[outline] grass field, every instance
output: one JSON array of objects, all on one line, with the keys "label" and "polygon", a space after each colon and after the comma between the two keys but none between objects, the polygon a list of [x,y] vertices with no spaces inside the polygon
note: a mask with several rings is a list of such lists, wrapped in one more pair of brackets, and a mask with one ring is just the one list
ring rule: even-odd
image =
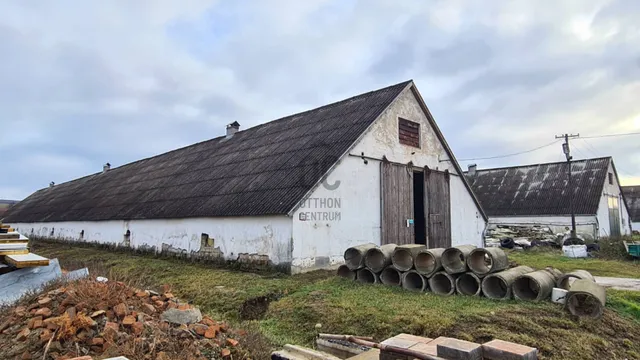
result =
[{"label": "grass field", "polygon": [[[63,266],[69,269],[88,266],[93,274],[131,280],[147,286],[172,285],[176,295],[195,304],[213,317],[230,321],[236,326],[252,329],[263,339],[262,346],[280,346],[286,342],[311,346],[317,331],[372,336],[378,340],[403,332],[432,337],[451,336],[472,341],[482,342],[495,338],[514,341],[540,348],[542,359],[640,359],[640,294],[624,291],[609,291],[607,308],[602,319],[596,320],[577,319],[567,314],[560,306],[547,302],[538,303],[510,301],[502,302],[479,298],[457,296],[441,297],[431,294],[418,294],[384,286],[362,285],[336,277],[327,271],[293,276],[277,274],[260,274],[219,269],[210,266],[171,259],[160,259],[86,247],[73,247],[59,244],[39,243],[33,249],[41,255],[59,258]],[[640,264],[636,262],[593,259],[585,260],[563,258],[559,253],[533,251],[509,253],[512,262],[537,268],[553,266],[561,270],[586,269],[596,275],[634,277],[640,276]],[[261,359],[267,349],[255,357]]]}]

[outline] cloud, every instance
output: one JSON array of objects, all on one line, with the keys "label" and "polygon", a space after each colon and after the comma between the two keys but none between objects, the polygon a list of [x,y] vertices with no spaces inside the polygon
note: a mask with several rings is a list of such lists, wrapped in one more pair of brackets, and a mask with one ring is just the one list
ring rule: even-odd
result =
[{"label": "cloud", "polygon": [[[640,89],[640,34],[637,29],[640,4],[625,0],[565,1],[549,6],[537,1],[405,1],[397,3],[379,0],[242,1],[115,1],[96,3],[68,0],[54,3],[9,1],[0,4],[0,53],[4,54],[0,75],[0,125],[10,133],[0,141],[0,156],[15,176],[0,180],[0,198],[22,198],[53,181],[58,183],[101,170],[107,160],[115,166],[224,134],[224,125],[238,120],[244,128],[413,77],[458,158],[499,155],[530,149],[552,141],[556,133],[577,132],[587,135],[640,131],[640,107],[635,95]],[[640,153],[635,136],[574,141],[577,157],[613,155],[623,182],[640,178]],[[561,160],[559,144],[519,156],[478,162],[481,167]]]}]

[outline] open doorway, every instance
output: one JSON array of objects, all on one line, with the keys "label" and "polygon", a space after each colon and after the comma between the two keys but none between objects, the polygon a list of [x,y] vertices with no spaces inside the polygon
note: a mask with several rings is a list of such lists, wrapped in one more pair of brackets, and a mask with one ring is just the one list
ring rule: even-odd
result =
[{"label": "open doorway", "polygon": [[414,244],[422,244],[426,245],[426,221],[424,203],[424,173],[422,171],[413,173],[413,197],[414,219],[414,233],[415,235]]}]

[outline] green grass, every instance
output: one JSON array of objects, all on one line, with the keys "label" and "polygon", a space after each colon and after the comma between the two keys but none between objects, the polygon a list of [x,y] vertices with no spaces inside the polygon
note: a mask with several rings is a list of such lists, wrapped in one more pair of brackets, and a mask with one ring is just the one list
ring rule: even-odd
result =
[{"label": "green grass", "polygon": [[[88,265],[93,275],[106,274],[156,286],[166,283],[172,285],[176,295],[197,305],[204,311],[218,319],[231,321],[234,326],[254,329],[257,335],[276,347],[288,343],[311,346],[315,335],[319,332],[372,336],[378,341],[402,332],[431,337],[450,336],[481,343],[496,338],[521,343],[539,348],[541,359],[640,359],[640,294],[626,291],[608,291],[607,308],[602,319],[590,320],[573,318],[560,306],[547,302],[538,303],[509,301],[503,302],[480,298],[458,296],[441,297],[428,293],[411,293],[400,289],[374,285],[362,285],[322,272],[291,276],[275,274],[260,274],[219,269],[182,260],[164,259],[56,244],[36,244],[36,253],[51,257],[58,257],[63,265],[70,269]],[[595,275],[637,277],[640,273],[639,263],[596,259],[581,260],[564,258],[557,253],[535,252],[513,252],[509,254],[512,261],[537,268],[553,266],[564,271],[586,269]],[[242,307],[257,300],[269,308],[262,316],[250,321],[243,319]]]},{"label": "green grass", "polygon": [[590,272],[595,276],[628,277],[635,278],[640,277],[640,261],[635,260],[631,261],[626,261],[602,259],[595,258],[579,259],[564,257],[559,250],[535,249],[527,251],[508,251],[509,260],[520,265],[526,265],[537,269],[541,269],[549,266],[554,267],[564,272],[580,269],[586,270]]}]

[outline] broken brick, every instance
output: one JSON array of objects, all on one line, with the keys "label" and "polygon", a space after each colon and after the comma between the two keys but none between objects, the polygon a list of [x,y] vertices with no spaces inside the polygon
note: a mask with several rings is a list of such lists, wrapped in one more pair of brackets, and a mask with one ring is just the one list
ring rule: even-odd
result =
[{"label": "broken brick", "polygon": [[40,334],[40,339],[42,342],[46,342],[47,341],[51,338],[53,334],[52,333],[49,329],[44,329]]},{"label": "broken brick", "polygon": [[100,337],[96,337],[91,340],[91,345],[96,346],[100,346],[104,344],[104,339]]},{"label": "broken brick", "polygon": [[136,322],[132,324],[132,330],[135,335],[141,335],[144,330],[144,324],[141,322]]},{"label": "broken brick", "polygon": [[51,309],[45,307],[37,310],[35,314],[37,316],[42,316],[43,318],[50,317],[52,313]]},{"label": "broken brick", "polygon": [[238,345],[238,341],[234,339],[230,338],[227,338],[227,344],[228,344],[233,347],[237,346]]},{"label": "broken brick", "polygon": [[31,329],[35,329],[43,327],[43,320],[42,316],[37,316],[39,317],[32,318],[28,323],[28,327]]},{"label": "broken brick", "polygon": [[113,311],[116,313],[114,314],[120,318],[121,318],[127,315],[127,309],[128,311],[126,304],[122,303],[120,303],[113,308]]},{"label": "broken brick", "polygon": [[30,333],[30,332],[29,328],[23,328],[18,334],[16,338],[17,341],[25,341],[28,337]]},{"label": "broken brick", "polygon": [[122,321],[122,324],[125,326],[129,326],[133,325],[136,321],[136,319],[135,317],[131,315],[126,315]]},{"label": "broken brick", "polygon": [[146,291],[140,291],[135,294],[136,296],[141,298],[146,297],[150,296],[149,295]]},{"label": "broken brick", "polygon": [[174,298],[174,295],[172,293],[168,292],[164,293],[163,295],[166,299],[170,299]]},{"label": "broken brick", "polygon": [[104,310],[99,310],[94,312],[89,316],[92,318],[93,318],[97,317],[106,313],[106,311]]},{"label": "broken brick", "polygon": [[43,299],[38,300],[38,304],[41,306],[47,305],[51,302],[51,298],[47,297],[41,298]]},{"label": "broken brick", "polygon": [[178,307],[179,310],[189,310],[191,308],[189,304],[179,304]]},{"label": "broken brick", "polygon": [[204,336],[207,338],[212,339],[216,337],[217,333],[217,329],[214,327],[210,327],[205,331]]},{"label": "broken brick", "polygon": [[198,324],[193,324],[191,327],[191,328],[197,335],[204,336],[208,328],[206,325]]},{"label": "broken brick", "polygon": [[14,313],[17,316],[21,317],[25,316],[27,311],[26,307],[22,306],[19,306],[15,308]]},{"label": "broken brick", "polygon": [[110,328],[116,331],[120,330],[119,329],[119,325],[117,323],[111,322],[106,322],[105,325],[105,331],[108,328]]},{"label": "broken brick", "polygon": [[157,300],[153,303],[158,307],[163,308],[165,304],[164,302],[160,300]]},{"label": "broken brick", "polygon": [[154,313],[155,313],[155,309],[152,305],[148,304],[143,304],[142,306],[143,312],[150,315]]},{"label": "broken brick", "polygon": [[221,350],[221,356],[224,357],[229,357],[231,353],[231,351],[229,349],[225,348]]},{"label": "broken brick", "polygon": [[206,325],[209,326],[213,326],[217,324],[209,317],[205,315],[201,321],[201,323]]}]

